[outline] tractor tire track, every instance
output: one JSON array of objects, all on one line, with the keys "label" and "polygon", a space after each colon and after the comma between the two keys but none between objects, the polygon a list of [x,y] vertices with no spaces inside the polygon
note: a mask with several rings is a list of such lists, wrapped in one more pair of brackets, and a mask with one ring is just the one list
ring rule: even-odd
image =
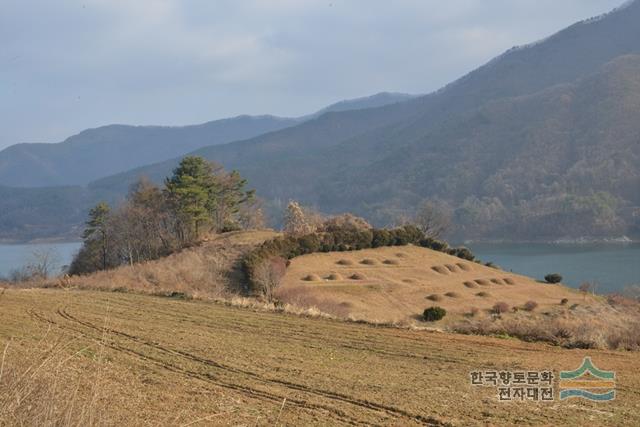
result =
[{"label": "tractor tire track", "polygon": [[407,418],[424,425],[435,426],[447,425],[434,418],[412,414],[402,409],[392,406],[355,398],[341,393],[318,389],[283,380],[265,378],[254,372],[233,367],[186,352],[170,348],[124,332],[98,326],[86,321],[81,320],[73,316],[65,309],[59,309],[56,314],[69,321],[74,322],[97,331],[111,333],[171,355],[184,357],[189,360],[219,369],[223,371],[246,376],[258,381],[268,384],[276,384],[294,390],[324,398],[345,403],[364,409],[380,412],[385,412],[396,417]]},{"label": "tractor tire track", "polygon": [[[212,374],[202,373],[191,371],[169,363],[161,359],[156,358],[132,349],[113,343],[101,341],[101,344],[115,351],[127,354],[143,361],[157,366],[170,372],[206,382],[215,386],[225,388],[245,394],[253,398],[260,398],[274,403],[279,404],[286,398],[287,403],[305,410],[316,411],[321,411],[324,415],[329,415],[334,419],[346,424],[353,425],[383,425],[381,424],[376,424],[353,417],[338,408],[331,406],[313,403],[287,396],[283,396],[246,386],[226,382],[221,380]],[[88,334],[82,331],[56,322],[30,310],[29,315],[39,321],[44,322],[65,330],[71,331],[89,340],[100,341],[100,338]],[[106,332],[111,333],[108,329]]]}]

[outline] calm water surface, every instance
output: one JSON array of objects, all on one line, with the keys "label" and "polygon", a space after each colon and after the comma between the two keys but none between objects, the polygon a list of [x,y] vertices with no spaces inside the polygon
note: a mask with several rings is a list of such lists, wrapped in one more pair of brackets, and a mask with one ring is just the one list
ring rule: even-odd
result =
[{"label": "calm water surface", "polygon": [[53,254],[56,261],[56,265],[55,272],[57,273],[61,267],[70,263],[73,257],[80,247],[81,243],[76,242],[72,243],[58,243],[36,244],[0,245],[0,277],[8,275],[12,270],[20,268],[32,260],[34,252],[41,251],[49,251]]},{"label": "calm water surface", "polygon": [[546,274],[556,272],[564,276],[564,283],[577,288],[583,282],[597,283],[597,293],[609,293],[622,291],[626,285],[640,285],[640,244],[533,244],[480,243],[468,245],[483,262],[491,261],[507,270],[533,277],[541,280]]}]

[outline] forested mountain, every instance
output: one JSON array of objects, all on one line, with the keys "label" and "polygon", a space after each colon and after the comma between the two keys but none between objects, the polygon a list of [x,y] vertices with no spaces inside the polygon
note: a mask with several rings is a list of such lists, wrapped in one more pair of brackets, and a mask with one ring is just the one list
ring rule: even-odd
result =
[{"label": "forested mountain", "polygon": [[[640,1],[635,1],[604,16],[578,23],[539,43],[512,49],[436,93],[394,104],[362,110],[327,113],[298,125],[239,142],[202,148],[192,152],[223,164],[228,169],[237,169],[274,209],[292,197],[326,212],[352,210],[384,226],[399,213],[409,212],[423,199],[437,199],[453,211],[458,237],[475,238],[548,239],[586,235],[611,236],[624,233],[640,235],[640,126]],[[158,180],[170,173],[178,158],[95,181],[89,185],[89,194],[122,195],[130,183],[143,174]]]},{"label": "forested mountain", "polygon": [[289,127],[319,116],[327,112],[353,110],[391,104],[412,98],[411,94],[381,93],[373,96],[344,101],[326,107],[314,114],[298,118],[283,118],[272,116],[244,116],[208,122],[203,124],[179,127],[111,125],[83,131],[58,144],[36,143],[25,143],[14,145],[0,151],[0,185],[19,187],[35,187],[61,185],[84,185],[96,179],[145,165],[173,158],[205,146],[217,145],[250,138]]}]

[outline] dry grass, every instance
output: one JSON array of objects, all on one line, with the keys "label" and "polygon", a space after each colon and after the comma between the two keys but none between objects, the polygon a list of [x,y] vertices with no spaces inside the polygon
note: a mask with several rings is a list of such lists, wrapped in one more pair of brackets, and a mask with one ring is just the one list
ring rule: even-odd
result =
[{"label": "dry grass", "polygon": [[568,309],[563,306],[541,313],[532,313],[538,305],[532,300],[530,305],[523,308],[528,311],[508,314],[508,310],[500,311],[501,317],[488,317],[472,320],[465,320],[454,325],[452,329],[458,332],[486,335],[512,336],[528,341],[542,341],[571,348],[603,349],[640,351],[640,304],[626,301],[621,305],[606,305],[576,306]]},{"label": "dry grass", "polygon": [[[56,332],[48,331],[40,341],[27,343],[27,350],[24,342],[8,341],[0,355],[0,426],[16,425],[59,426],[86,426],[107,425],[108,421],[103,414],[106,397],[101,388],[104,362],[101,341],[77,350],[77,344],[75,340],[68,341]],[[83,370],[77,370],[78,359],[82,359]],[[92,356],[88,362],[87,354]]]},{"label": "dry grass", "polygon": [[[243,255],[257,244],[278,235],[271,231],[253,231],[249,232],[233,232],[214,236],[197,246],[189,248],[162,259],[95,273],[87,276],[74,276],[67,279],[56,279],[43,284],[47,287],[59,287],[142,293],[156,295],[181,295],[191,298],[209,299],[214,298],[230,298],[244,292],[245,283],[240,263]],[[41,283],[25,284],[24,287],[32,287]]]},{"label": "dry grass", "polygon": [[[46,425],[52,418],[77,420],[76,425],[91,425],[89,414],[102,425],[192,425],[294,426],[301,425],[335,426],[350,425],[565,425],[638,426],[637,397],[640,392],[640,360],[635,353],[575,350],[511,340],[357,324],[318,317],[314,319],[267,311],[255,306],[255,300],[241,299],[235,305],[248,304],[246,309],[224,305],[132,294],[38,289],[22,291],[10,290],[0,300],[0,353],[11,338],[5,370],[10,366],[12,378],[46,359],[38,350],[42,330],[52,321],[65,334],[51,362],[64,362],[57,376],[54,369],[40,371],[44,377],[52,373],[48,388],[34,404],[52,399],[60,416],[37,418],[37,406],[23,407],[22,425]],[[590,402],[504,405],[497,402],[494,388],[474,388],[470,393],[469,370],[486,369],[569,370],[578,367],[585,355],[591,356],[599,368],[616,371],[620,392],[614,401],[604,405]],[[514,319],[526,313],[502,316]],[[19,341],[26,343],[18,350],[14,344]],[[39,353],[28,361],[29,352]],[[106,306],[110,315],[105,326]]]}]

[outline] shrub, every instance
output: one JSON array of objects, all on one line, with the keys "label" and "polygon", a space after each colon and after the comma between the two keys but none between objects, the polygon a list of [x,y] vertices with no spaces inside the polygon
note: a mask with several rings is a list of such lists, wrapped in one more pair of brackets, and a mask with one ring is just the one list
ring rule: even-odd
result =
[{"label": "shrub", "polygon": [[438,321],[445,317],[446,313],[445,309],[438,306],[433,306],[435,307],[430,307],[424,310],[423,315],[424,320],[429,322],[433,322]]},{"label": "shrub", "polygon": [[286,272],[286,260],[281,257],[272,257],[262,261],[257,267],[254,272],[254,278],[257,288],[253,291],[258,291],[262,296],[269,300],[271,300],[273,296],[273,292],[280,283]]},{"label": "shrub", "polygon": [[448,244],[445,242],[431,238],[425,238],[425,239],[420,240],[419,245],[426,248],[441,252],[445,252],[448,248]]},{"label": "shrub", "polygon": [[569,300],[567,298],[563,298],[560,303],[560,305],[564,305],[563,306],[567,304],[568,304]]},{"label": "shrub", "polygon": [[473,254],[468,248],[464,247],[459,247],[457,248],[452,248],[447,251],[448,254],[455,256],[462,259],[470,261],[474,261],[475,260],[475,256]]},{"label": "shrub", "polygon": [[472,317],[474,317],[478,315],[480,311],[477,307],[472,307],[470,310],[469,315]]},{"label": "shrub", "polygon": [[487,292],[481,291],[476,294],[476,296],[484,298],[487,297],[488,297],[491,295]]},{"label": "shrub", "polygon": [[560,274],[556,273],[553,273],[546,275],[544,278],[547,283],[551,284],[555,284],[560,283],[563,279],[563,278]]},{"label": "shrub", "polygon": [[437,294],[432,294],[428,296],[427,295],[426,299],[436,302],[438,301],[442,301],[442,296]]},{"label": "shrub", "polygon": [[390,246],[393,244],[393,237],[390,231],[385,229],[375,229],[372,233],[372,247],[374,248]]},{"label": "shrub", "polygon": [[456,292],[447,292],[446,294],[445,292],[445,296],[452,298],[460,298],[460,294]]},{"label": "shrub", "polygon": [[371,230],[373,227],[364,219],[348,213],[344,214],[335,216],[325,220],[320,226],[318,230],[328,232],[333,232],[337,230],[345,230],[358,231]]},{"label": "shrub", "polygon": [[492,312],[495,314],[500,314],[508,312],[510,307],[509,306],[506,302],[497,302],[492,308]]},{"label": "shrub", "polygon": [[538,303],[534,301],[527,301],[524,305],[524,309],[529,312],[533,311],[538,307]]}]

